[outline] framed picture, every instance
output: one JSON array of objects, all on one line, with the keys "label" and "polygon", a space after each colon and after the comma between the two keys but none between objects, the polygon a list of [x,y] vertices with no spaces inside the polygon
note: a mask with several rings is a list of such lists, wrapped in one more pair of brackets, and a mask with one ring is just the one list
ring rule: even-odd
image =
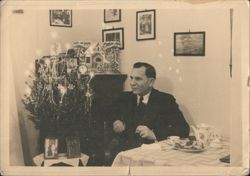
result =
[{"label": "framed picture", "polygon": [[205,56],[205,32],[186,32],[182,33],[182,32],[180,33],[174,33],[174,56]]},{"label": "framed picture", "polygon": [[46,159],[54,159],[58,158],[58,139],[56,138],[45,138],[45,141],[44,146],[45,144],[44,157]]},{"label": "framed picture", "polygon": [[120,49],[124,49],[124,29],[122,28],[115,28],[111,29],[103,29],[102,32],[102,40],[103,42],[112,41],[116,41],[120,43]]},{"label": "framed picture", "polygon": [[156,38],[156,32],[155,28],[156,24],[155,10],[147,10],[143,11],[137,11],[136,14],[136,39],[137,41],[144,40],[151,40]]},{"label": "framed picture", "polygon": [[80,142],[79,138],[75,137],[68,137],[70,138],[66,138],[67,152],[67,158],[77,158],[81,156],[80,147]]},{"label": "framed picture", "polygon": [[72,10],[66,9],[57,9],[55,10],[50,10],[50,26],[69,27],[72,27]]},{"label": "framed picture", "polygon": [[121,21],[121,9],[104,9],[104,22],[107,23],[113,22],[117,22]]}]

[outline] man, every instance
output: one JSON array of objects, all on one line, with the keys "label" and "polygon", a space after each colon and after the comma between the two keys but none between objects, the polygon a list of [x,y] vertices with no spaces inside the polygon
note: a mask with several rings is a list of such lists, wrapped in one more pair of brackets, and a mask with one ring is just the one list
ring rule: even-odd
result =
[{"label": "man", "polygon": [[113,129],[116,135],[118,144],[118,152],[121,150],[125,150],[137,147],[144,143],[151,143],[165,139],[169,136],[173,136],[188,137],[189,133],[189,126],[183,117],[182,113],[179,109],[174,97],[169,94],[161,92],[153,88],[154,83],[156,78],[156,72],[153,66],[147,63],[138,62],[133,65],[132,72],[130,78],[130,84],[133,92],[126,92],[122,93],[118,100],[115,104],[114,111],[114,115],[115,119],[113,125]]}]

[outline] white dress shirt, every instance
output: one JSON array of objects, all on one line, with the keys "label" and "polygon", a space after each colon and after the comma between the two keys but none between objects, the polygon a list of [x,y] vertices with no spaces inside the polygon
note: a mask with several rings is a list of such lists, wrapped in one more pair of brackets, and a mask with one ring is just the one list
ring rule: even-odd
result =
[{"label": "white dress shirt", "polygon": [[[148,102],[151,91],[150,92],[143,96],[143,98],[142,102],[146,105]],[[137,104],[138,106],[140,101],[140,97],[138,94],[137,96]]]}]

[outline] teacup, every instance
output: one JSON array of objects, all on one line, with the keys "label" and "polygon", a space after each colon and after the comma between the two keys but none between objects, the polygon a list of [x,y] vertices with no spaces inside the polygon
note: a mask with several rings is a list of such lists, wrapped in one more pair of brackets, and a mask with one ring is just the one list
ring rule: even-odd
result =
[{"label": "teacup", "polygon": [[180,137],[178,136],[169,136],[167,139],[171,145],[176,145],[174,144],[180,140]]},{"label": "teacup", "polygon": [[210,144],[210,147],[216,149],[224,148],[223,147],[221,140],[218,138],[217,139],[213,139]]}]

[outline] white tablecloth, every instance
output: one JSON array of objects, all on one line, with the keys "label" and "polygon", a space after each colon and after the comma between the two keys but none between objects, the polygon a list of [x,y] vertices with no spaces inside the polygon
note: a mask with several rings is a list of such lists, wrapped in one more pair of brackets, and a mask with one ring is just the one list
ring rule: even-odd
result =
[{"label": "white tablecloth", "polygon": [[34,163],[38,166],[41,166],[44,161],[44,166],[47,167],[57,163],[63,163],[68,164],[72,166],[77,167],[79,165],[79,161],[80,159],[82,163],[85,167],[86,166],[89,158],[89,156],[85,154],[81,153],[81,157],[77,158],[72,158],[68,159],[66,153],[60,153],[59,155],[58,153],[58,158],[56,159],[44,159],[44,154],[40,154],[34,157],[33,159]]},{"label": "white tablecloth", "polygon": [[223,148],[217,149],[209,148],[199,153],[189,153],[181,151],[176,150],[169,146],[163,141],[148,145],[144,145],[138,148],[120,152],[116,157],[112,165],[113,166],[143,166],[214,166],[221,166],[219,167],[229,166],[229,163],[222,163],[219,159],[229,154],[230,150],[229,149],[229,145],[225,143],[223,144]]}]

